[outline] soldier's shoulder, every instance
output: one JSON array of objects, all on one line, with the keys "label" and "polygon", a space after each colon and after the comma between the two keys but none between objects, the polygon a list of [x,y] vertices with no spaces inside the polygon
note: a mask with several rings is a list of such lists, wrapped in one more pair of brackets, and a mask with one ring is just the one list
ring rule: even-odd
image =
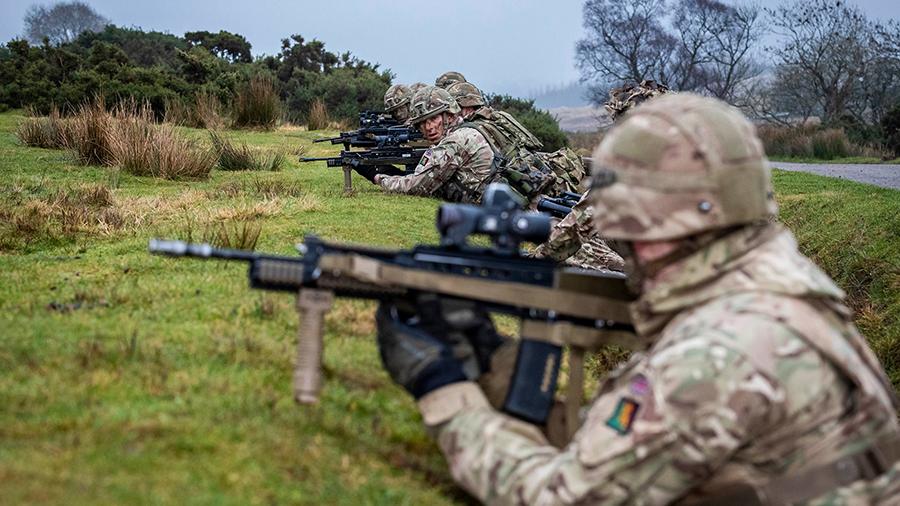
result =
[{"label": "soldier's shoulder", "polygon": [[462,123],[451,130],[442,142],[450,144],[455,143],[463,146],[472,147],[488,146],[487,141],[482,133],[471,124]]}]

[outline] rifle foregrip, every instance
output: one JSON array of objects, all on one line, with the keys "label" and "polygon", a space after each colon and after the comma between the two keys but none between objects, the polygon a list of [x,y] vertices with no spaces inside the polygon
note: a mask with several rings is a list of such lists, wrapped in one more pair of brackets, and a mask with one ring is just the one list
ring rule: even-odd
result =
[{"label": "rifle foregrip", "polygon": [[294,401],[301,404],[312,404],[317,402],[321,384],[321,368],[323,344],[324,317],[333,304],[334,293],[328,290],[304,289],[297,294],[297,307],[300,319],[300,324],[298,330],[297,353],[293,378]]}]

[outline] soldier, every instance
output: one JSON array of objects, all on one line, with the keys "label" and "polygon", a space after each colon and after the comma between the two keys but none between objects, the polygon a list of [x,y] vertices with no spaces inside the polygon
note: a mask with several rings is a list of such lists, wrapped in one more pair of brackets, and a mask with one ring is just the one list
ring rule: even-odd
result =
[{"label": "soldier", "polygon": [[475,307],[410,315],[385,302],[377,313],[379,347],[385,367],[396,381],[412,392],[458,483],[482,501],[507,504],[662,504],[680,501],[686,504],[898,504],[900,497],[900,435],[895,394],[875,356],[853,324],[841,290],[808,259],[799,253],[793,235],[777,222],[769,166],[753,125],[735,109],[715,99],[680,94],[661,97],[631,112],[611,130],[594,152],[594,222],[605,236],[626,242],[631,286],[640,296],[631,309],[635,326],[648,347],[607,378],[587,410],[579,430],[564,448],[553,448],[536,427],[496,411],[475,382],[467,381],[459,359],[442,339],[444,333],[464,332],[477,347],[472,353],[482,363],[499,346],[488,318]]},{"label": "soldier", "polygon": [[409,118],[409,104],[411,97],[411,93],[409,88],[402,84],[395,84],[388,88],[384,96],[384,104],[385,112],[390,114],[396,120],[402,123],[406,122]]},{"label": "soldier", "polygon": [[410,98],[416,94],[414,93],[416,93],[423,88],[431,86],[421,82],[417,82],[415,83],[414,83],[409,86],[410,94]]},{"label": "soldier", "polygon": [[[555,225],[547,242],[538,246],[533,253],[536,257],[546,257],[575,266],[584,268],[621,270],[624,264],[620,256],[610,249],[606,242],[601,239],[592,224],[593,208],[585,197],[574,207],[572,212]],[[610,90],[609,99],[604,105],[611,119],[615,121],[635,106],[651,98],[670,92],[666,86],[645,80],[638,84],[629,84]]]},{"label": "soldier", "polygon": [[485,187],[497,177],[497,168],[493,150],[480,132],[473,128],[462,125],[459,106],[446,90],[436,87],[427,87],[419,90],[412,98],[410,108],[410,123],[419,128],[426,140],[438,144],[426,151],[413,174],[402,176],[375,175],[375,183],[388,191],[440,198],[452,202],[479,202]]},{"label": "soldier", "polygon": [[445,89],[449,88],[451,85],[462,82],[466,82],[466,78],[461,73],[454,71],[448,71],[439,76],[435,81],[435,86]]}]

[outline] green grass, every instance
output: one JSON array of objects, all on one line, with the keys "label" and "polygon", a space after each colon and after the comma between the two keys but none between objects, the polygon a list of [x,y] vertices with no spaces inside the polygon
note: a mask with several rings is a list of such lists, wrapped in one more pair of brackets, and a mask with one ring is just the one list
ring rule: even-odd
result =
[{"label": "green grass", "polygon": [[[65,231],[53,216],[39,235],[11,239],[0,253],[0,491],[4,503],[96,504],[147,503],[454,504],[467,499],[452,483],[441,456],[422,428],[413,403],[383,372],[373,340],[372,304],[339,301],[326,321],[325,384],[320,405],[300,408],[291,401],[290,382],[297,322],[291,296],[249,290],[243,265],[159,258],[145,253],[149,237],[197,238],[212,227],[251,224],[262,227],[257,250],[293,255],[293,245],[309,232],[334,240],[402,247],[438,239],[432,223],[437,200],[385,195],[361,178],[354,178],[356,196],[341,197],[342,173],[318,163],[300,165],[292,155],[283,172],[214,172],[208,181],[181,182],[138,177],[112,169],[74,166],[63,152],[18,146],[12,133],[21,115],[0,113],[0,209],[19,209],[64,189],[86,184],[109,186],[125,225],[107,230],[91,222]],[[898,357],[898,266],[900,199],[897,192],[802,174],[776,172],[776,182],[786,219],[797,230],[804,247],[849,289],[878,351]],[[308,157],[334,153],[336,146],[310,143],[323,133],[281,129],[273,132],[225,132],[230,139],[270,149],[304,148]],[[185,130],[189,135],[205,140],[203,130]],[[900,365],[889,361],[895,383]]]},{"label": "green grass", "polygon": [[900,158],[889,160],[885,160],[875,157],[866,157],[858,156],[829,159],[821,159],[806,157],[797,157],[773,156],[769,159],[774,162],[806,163],[817,164],[900,164]]}]

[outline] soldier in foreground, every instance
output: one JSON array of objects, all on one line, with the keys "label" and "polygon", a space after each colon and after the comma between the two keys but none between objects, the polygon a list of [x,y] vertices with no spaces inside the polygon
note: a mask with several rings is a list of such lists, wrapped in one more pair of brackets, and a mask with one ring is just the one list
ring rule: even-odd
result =
[{"label": "soldier in foreground", "polygon": [[[488,319],[471,308],[408,315],[392,303],[383,303],[376,316],[383,364],[395,380],[415,395],[422,415],[446,457],[455,480],[483,502],[511,504],[663,504],[681,500],[686,504],[897,504],[900,500],[900,435],[895,394],[880,365],[853,324],[841,290],[798,250],[792,234],[777,223],[768,163],[752,124],[734,109],[714,99],[682,94],[661,97],[636,109],[613,128],[594,152],[594,222],[603,235],[626,243],[630,281],[639,298],[632,308],[634,324],[649,346],[605,380],[572,440],[560,450],[550,445],[538,428],[496,411],[476,383],[465,380],[460,359],[447,346],[443,333],[461,329],[479,336],[495,332]],[[499,348],[493,344],[473,352],[481,359]]]},{"label": "soldier in foreground", "polygon": [[375,182],[387,191],[440,198],[452,202],[479,202],[486,186],[496,177],[497,168],[493,150],[483,136],[476,129],[462,125],[459,106],[446,90],[433,86],[420,89],[412,98],[410,108],[410,123],[420,129],[426,140],[437,144],[426,152],[412,174],[401,176],[375,175]]}]

